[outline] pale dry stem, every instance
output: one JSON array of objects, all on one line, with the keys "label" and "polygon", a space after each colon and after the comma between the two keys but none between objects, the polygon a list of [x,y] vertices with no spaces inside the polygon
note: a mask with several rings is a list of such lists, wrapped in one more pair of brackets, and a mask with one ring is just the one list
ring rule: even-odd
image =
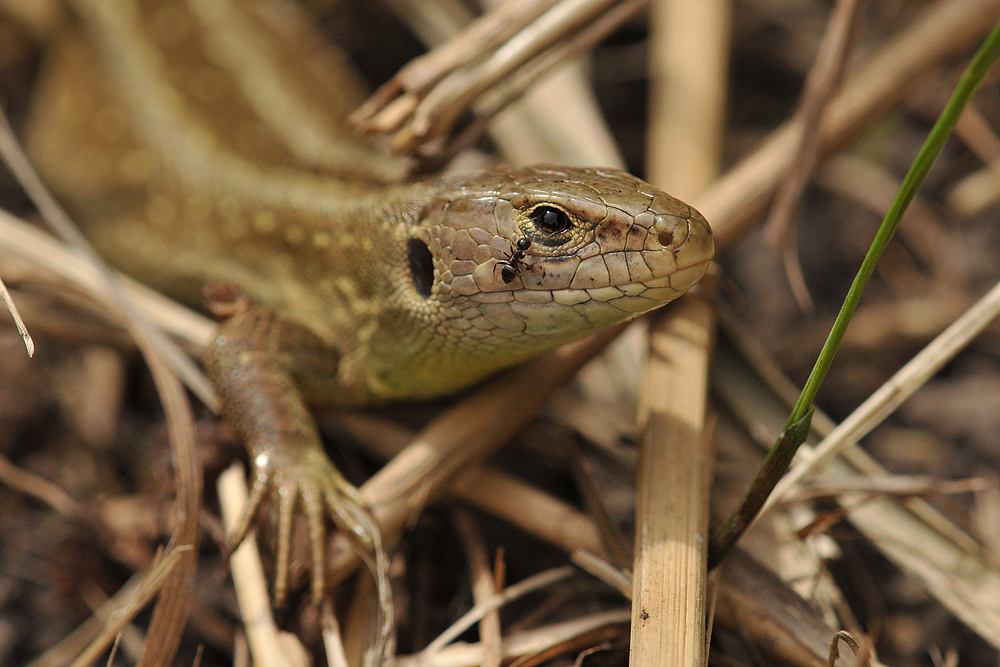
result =
[{"label": "pale dry stem", "polygon": [[949,361],[967,346],[987,326],[1000,315],[1000,284],[998,284],[896,373],[829,434],[807,455],[802,456],[776,486],[762,512],[779,500],[795,485],[822,468],[846,448],[854,445],[887,417]]},{"label": "pale dry stem", "polygon": [[[255,665],[263,667],[300,667],[311,664],[307,653],[294,637],[285,637],[275,624],[271,607],[267,581],[260,558],[255,537],[251,534],[246,537],[230,556],[230,569],[250,652]],[[247,502],[247,491],[245,475],[241,465],[235,464],[219,477],[218,484],[220,506],[227,531],[231,531]]]},{"label": "pale dry stem", "polygon": [[[501,374],[429,424],[416,439],[363,485],[360,490],[378,521],[387,544],[393,543],[403,526],[429,502],[441,494],[450,480],[509,440],[534,414],[552,392],[570,379],[583,363],[604,348],[621,328],[612,327],[529,362],[533,373],[525,373],[523,367],[516,367]],[[343,536],[335,536],[328,553],[332,554],[329,576],[331,581],[339,581],[357,565],[356,557]]]},{"label": "pale dry stem", "polygon": [[848,54],[856,31],[860,9],[863,5],[862,0],[838,0],[829,19],[814,64],[807,77],[799,109],[795,114],[801,118],[803,130],[794,158],[777,192],[765,225],[765,237],[772,247],[781,250],[789,283],[800,307],[807,311],[812,310],[813,304],[804,280],[795,242],[797,237],[793,232],[792,221],[806,187],[817,165],[820,149],[816,131],[832,96],[838,88],[846,66]]},{"label": "pale dry stem", "polygon": [[705,626],[709,494],[713,458],[704,429],[707,406],[708,361],[712,346],[714,324],[709,303],[689,297],[654,320],[650,353],[640,409],[641,441],[637,480],[635,558],[633,566],[633,610],[630,660],[632,665],[707,665]]},{"label": "pale dry stem", "polygon": [[[457,507],[452,510],[452,520],[464,550],[469,571],[474,605],[487,604],[490,597],[502,590],[502,585],[498,590],[496,578],[491,568],[482,534],[473,515],[465,508]],[[495,609],[486,613],[479,622],[478,630],[483,652],[482,667],[500,667],[502,659],[502,639],[499,612]]]},{"label": "pale dry stem", "polygon": [[[0,251],[6,254],[17,256],[48,273],[60,277],[103,302],[109,301],[106,285],[102,281],[98,271],[83,258],[54,237],[0,209]],[[200,353],[214,336],[215,324],[206,318],[180,305],[176,302],[126,277],[118,276],[117,280],[123,292],[154,324],[175,337],[195,353]],[[119,321],[118,317],[110,316],[110,321]]]},{"label": "pale dry stem", "polygon": [[486,598],[474,606],[422,650],[418,659],[424,662],[432,660],[434,655],[452,642],[467,629],[484,618],[489,613],[508,603],[532,592],[554,585],[571,577],[576,569],[568,565],[540,572],[526,578]]},{"label": "pale dry stem", "polygon": [[[522,481],[487,466],[473,466],[455,478],[447,488],[447,493],[476,506],[547,542],[559,545],[568,551],[583,550],[603,557],[605,553],[599,533],[592,519],[572,506]],[[343,414],[338,420],[352,431],[370,450],[385,458],[393,457],[415,438],[413,433],[394,424],[360,414]],[[510,498],[518,498],[518,504],[506,502]]]},{"label": "pale dry stem", "polygon": [[[846,516],[889,560],[921,582],[928,592],[991,645],[1000,646],[1000,610],[996,605],[1000,588],[1000,572],[974,540],[925,502],[914,498],[903,500],[891,497],[872,498],[864,493],[845,493],[838,500],[841,506],[852,509]],[[733,354],[721,346],[713,359],[712,382],[714,393],[734,416],[747,427],[762,448],[770,447],[787,418],[788,409],[799,393],[761,349],[727,323],[728,339],[737,341],[745,362],[738,362]],[[854,443],[849,443],[828,463],[827,472],[832,475],[881,477],[887,475],[886,470]],[[812,423],[814,433],[828,437],[838,426],[817,410]],[[819,438],[811,437],[799,450],[804,462],[816,457],[811,453]]]},{"label": "pale dry stem", "polygon": [[[627,624],[629,617],[629,609],[617,609],[595,613],[568,621],[519,632],[507,637],[503,644],[505,660],[537,655],[549,650],[553,647],[567,644],[578,638],[588,636],[600,629]],[[474,667],[480,665],[484,654],[480,644],[455,644],[443,648],[432,656],[426,656],[422,653],[411,656],[401,657],[397,663],[398,667]]]},{"label": "pale dry stem", "polygon": [[67,517],[79,517],[83,514],[82,509],[75,499],[57,485],[29,471],[14,465],[7,457],[0,455],[0,483],[4,484],[40,501]]},{"label": "pale dry stem", "polygon": [[[652,318],[649,357],[641,390],[638,422],[642,433],[636,485],[636,531],[634,552],[630,665],[704,666],[708,660],[708,642],[706,638],[706,569],[710,480],[715,456],[704,430],[707,406],[707,370],[715,326],[709,303],[689,295]],[[647,158],[650,182],[690,202],[716,178],[720,163],[729,53],[730,9],[727,2],[713,1],[661,0],[652,4],[650,31],[650,123]]]},{"label": "pale dry stem", "polygon": [[[938,65],[978,44],[994,23],[1000,0],[941,0],[925,10],[922,15],[847,79],[839,92],[830,103],[820,127],[821,158],[833,152],[906,98]],[[717,250],[723,250],[741,236],[763,209],[792,160],[802,132],[802,123],[793,119],[773,132],[761,146],[691,202],[713,225]]]},{"label": "pale dry stem", "polygon": [[[167,434],[172,453],[177,504],[177,526],[165,550],[174,565],[160,582],[159,597],[153,609],[145,647],[137,665],[143,667],[169,660],[175,655],[188,618],[196,566],[195,548],[199,533],[198,515],[201,507],[202,471],[195,453],[193,417],[190,404],[175,371],[185,375],[193,390],[203,389],[202,396],[211,405],[212,392],[201,385],[193,364],[160,330],[153,327],[118,286],[113,276],[41,181],[13,133],[4,114],[0,112],[0,148],[4,161],[35,204],[46,223],[59,234],[90,269],[101,289],[90,294],[99,299],[108,311],[123,319],[126,327],[144,357],[165,413]],[[114,636],[104,631],[74,663],[88,664],[83,655],[96,655],[105,650]]]},{"label": "pale dry stem", "polygon": [[[587,549],[602,549],[595,524],[591,518],[533,487],[486,468],[470,469],[453,484],[449,492],[571,553],[571,558],[579,567],[621,592],[624,597],[631,598],[632,580],[598,556],[588,554]],[[398,427],[364,415],[343,415],[340,420],[380,455],[390,455],[392,447],[401,447],[411,439],[409,435]],[[427,661],[431,665],[464,665],[466,660],[482,660],[482,649],[479,645],[467,646],[447,646]],[[789,625],[779,608],[765,608],[756,612],[772,619],[768,628],[777,625],[786,636],[794,637],[802,625]],[[753,591],[772,584],[749,577],[722,584],[723,591],[733,587],[744,596],[754,597]],[[804,654],[812,655],[814,660],[825,659],[825,647],[833,633],[829,628],[818,635],[819,641]],[[513,631],[504,638],[504,654],[506,659],[519,654],[513,647],[519,645],[521,633]],[[502,499],[512,497],[533,499],[526,510],[520,501],[516,509]],[[765,644],[770,639],[767,634],[753,637]],[[817,627],[815,618],[810,617],[811,627]],[[401,664],[407,664],[413,659],[404,657]],[[730,618],[724,625],[735,627]],[[539,646],[538,651],[548,650]],[[588,622],[585,616],[580,622]]]},{"label": "pale dry stem", "polygon": [[[907,248],[919,258],[920,262],[930,270],[936,283],[945,287],[957,286],[963,271],[961,253],[957,244],[925,199],[918,194],[904,215],[897,233],[906,242]],[[885,168],[858,157],[846,154],[832,157],[818,175],[818,185],[864,206],[880,216],[884,216],[901,184],[901,179],[893,175]],[[897,294],[916,293],[918,288],[926,286],[927,279],[916,275],[914,271],[907,271],[906,279],[910,281],[909,287],[893,282],[893,287]],[[887,271],[879,273],[887,280],[894,280]],[[894,278],[900,282],[905,279]]]},{"label": "pale dry stem", "polygon": [[[364,132],[393,133],[392,143],[399,151],[413,151],[421,144],[439,137],[448,132],[461,113],[475,102],[476,98],[512,77],[525,83],[490,105],[490,116],[522,93],[529,84],[568,56],[581,51],[615,26],[605,25],[603,34],[589,34],[584,28],[610,7],[608,0],[564,0],[550,6],[538,2],[530,10],[511,14],[510,8],[500,7],[473,24],[472,30],[457,37],[455,42],[439,47],[443,53],[431,53],[421,58],[380,90],[352,116],[352,121]],[[555,44],[567,39],[577,44],[561,52],[557,58],[545,57]],[[543,65],[530,66],[533,59],[538,59]]]},{"label": "pale dry stem", "polygon": [[[350,667],[346,654],[345,648],[338,621],[334,612],[332,603],[328,600],[324,600],[321,610],[321,621],[323,641],[328,667]],[[361,664],[359,660],[356,664]]]},{"label": "pale dry stem", "polygon": [[33,357],[35,348],[34,343],[15,304],[12,299],[8,290],[2,279],[0,279],[0,300],[6,307],[12,316],[16,327],[24,343],[28,356]]}]

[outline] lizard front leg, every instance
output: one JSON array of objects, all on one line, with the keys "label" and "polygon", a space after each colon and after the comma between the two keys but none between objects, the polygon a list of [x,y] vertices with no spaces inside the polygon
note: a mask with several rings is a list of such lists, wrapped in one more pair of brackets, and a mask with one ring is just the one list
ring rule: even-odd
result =
[{"label": "lizard front leg", "polygon": [[294,378],[306,364],[312,377],[319,373],[335,377],[338,355],[312,332],[263,308],[248,304],[240,297],[229,309],[231,316],[222,323],[205,356],[206,369],[222,399],[225,416],[248,451],[253,481],[249,501],[228,540],[235,549],[256,521],[266,498],[278,502],[278,515],[275,574],[273,594],[277,605],[283,604],[288,588],[291,535],[296,508],[301,504],[308,526],[312,572],[311,589],[313,601],[320,602],[324,593],[326,514],[368,548],[378,541],[375,525],[357,489],[342,476],[323,450],[315,423]]}]

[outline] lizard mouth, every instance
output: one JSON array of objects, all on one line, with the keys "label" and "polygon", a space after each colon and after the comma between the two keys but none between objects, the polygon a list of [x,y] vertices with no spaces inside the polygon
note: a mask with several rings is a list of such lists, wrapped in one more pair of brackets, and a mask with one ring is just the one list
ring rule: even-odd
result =
[{"label": "lizard mouth", "polygon": [[[545,261],[526,262],[518,277],[523,286],[506,285],[503,292],[481,292],[471,298],[480,303],[484,317],[501,328],[515,329],[523,334],[534,335],[540,340],[550,337],[572,339],[575,332],[584,332],[626,320],[659,307],[678,297],[700,280],[707,271],[712,257],[711,236],[707,242],[696,232],[674,250],[624,251],[600,254],[596,257],[606,268],[599,276],[607,276],[607,281],[596,286],[568,286],[555,289],[543,287],[560,263],[549,258]],[[571,260],[562,260],[570,265],[575,263]],[[585,260],[575,262],[580,267]],[[687,247],[692,242],[699,245]]]},{"label": "lizard mouth", "polygon": [[[599,287],[555,289],[530,289],[512,290],[512,300],[517,303],[543,304],[552,303],[570,307],[595,324],[611,323],[658,307],[678,297],[702,278],[709,267],[710,259],[703,259],[664,275],[636,281],[620,282]],[[588,308],[596,309],[603,314],[598,318],[589,318]],[[491,301],[487,293],[482,293],[477,300]],[[613,309],[617,313],[608,313],[608,308]]]}]

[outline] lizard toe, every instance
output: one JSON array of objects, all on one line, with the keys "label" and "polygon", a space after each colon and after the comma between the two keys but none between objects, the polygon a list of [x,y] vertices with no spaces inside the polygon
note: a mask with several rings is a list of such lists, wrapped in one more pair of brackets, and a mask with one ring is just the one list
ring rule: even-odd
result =
[{"label": "lizard toe", "polygon": [[269,469],[258,469],[247,501],[236,524],[227,537],[227,546],[230,552],[236,549],[243,541],[256,521],[258,515],[263,505],[264,499],[268,496],[271,487],[270,482],[271,474]]},{"label": "lizard toe", "polygon": [[276,545],[276,554],[273,596],[277,607],[282,607],[286,598],[288,587],[292,529],[296,502],[298,495],[298,485],[296,481],[290,480],[281,480],[276,489],[279,501],[278,508],[278,519]]},{"label": "lizard toe", "polygon": [[325,544],[326,538],[325,509],[323,501],[325,494],[322,487],[323,481],[313,479],[303,482],[301,492],[303,507],[308,525],[311,571],[311,596],[314,604],[321,604],[325,591]]}]

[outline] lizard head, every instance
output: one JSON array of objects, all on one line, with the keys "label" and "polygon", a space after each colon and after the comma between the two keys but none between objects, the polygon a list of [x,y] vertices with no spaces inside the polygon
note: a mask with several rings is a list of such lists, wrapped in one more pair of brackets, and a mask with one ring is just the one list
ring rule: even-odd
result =
[{"label": "lizard head", "polygon": [[441,368],[442,359],[454,359],[470,376],[438,394],[475,381],[487,374],[608,325],[634,317],[678,297],[704,275],[715,250],[709,225],[696,210],[637,178],[617,170],[543,166],[489,171],[451,183],[425,205],[418,224],[410,228],[407,246],[409,281],[403,301],[412,305],[413,317],[435,333],[411,344],[418,357],[427,349],[427,357],[439,360],[428,372],[452,373]]}]

